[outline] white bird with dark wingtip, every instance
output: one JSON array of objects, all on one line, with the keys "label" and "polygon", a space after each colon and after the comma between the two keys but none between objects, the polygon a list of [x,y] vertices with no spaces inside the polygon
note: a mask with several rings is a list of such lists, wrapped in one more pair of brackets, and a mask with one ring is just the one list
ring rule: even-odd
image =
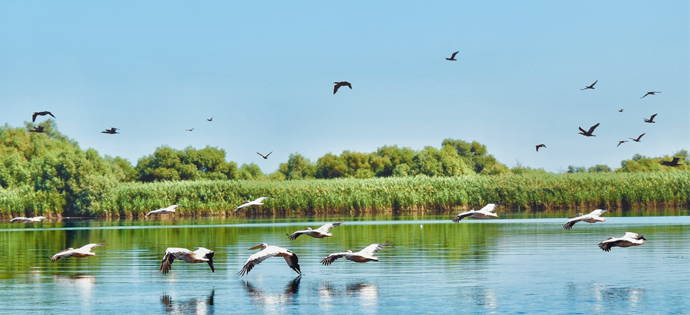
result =
[{"label": "white bird with dark wingtip", "polygon": [[342,224],[342,222],[340,219],[335,222],[326,224],[314,230],[310,227],[307,227],[306,229],[293,232],[292,234],[285,234],[292,240],[294,240],[301,235],[308,235],[314,238],[319,238],[330,237],[334,234],[328,233],[332,228],[338,226]]},{"label": "white bird with dark wingtip", "polygon": [[50,258],[50,262],[55,262],[60,259],[65,258],[72,256],[80,258],[91,256],[95,256],[96,254],[91,252],[92,249],[96,247],[105,245],[104,240],[100,243],[94,243],[88,244],[76,249],[72,248],[69,248],[59,252]]},{"label": "white bird with dark wingtip", "polygon": [[32,224],[40,222],[45,219],[47,218],[43,216],[38,216],[36,217],[16,217],[10,220],[9,222],[12,223],[19,223]]},{"label": "white bird with dark wingtip", "polygon": [[602,209],[596,209],[586,215],[580,213],[565,223],[563,226],[564,229],[569,230],[577,223],[580,222],[594,223],[599,222],[604,222],[607,220],[600,216],[609,210]]},{"label": "white bird with dark wingtip", "polygon": [[632,232],[626,232],[624,236],[617,238],[611,237],[604,241],[599,243],[598,245],[603,251],[610,252],[611,248],[616,246],[621,247],[625,247],[636,246],[645,244],[646,238],[642,235]]},{"label": "white bird with dark wingtip", "polygon": [[182,207],[184,206],[176,205],[171,205],[171,206],[164,208],[159,209],[148,212],[145,216],[147,216],[147,217],[153,214],[166,214],[175,213],[175,209],[178,207]]},{"label": "white bird with dark wingtip", "polygon": [[263,205],[263,201],[271,197],[260,197],[255,200],[251,201],[246,201],[241,205],[236,208],[233,212],[234,213],[244,208],[254,206],[259,206]]},{"label": "white bird with dark wingtip", "polygon": [[284,258],[289,267],[299,274],[301,274],[297,255],[289,250],[277,246],[269,245],[265,243],[264,243],[251,247],[250,250],[262,248],[262,250],[250,256],[245,264],[238,273],[241,276],[248,274],[256,265],[269,258],[276,256]]},{"label": "white bird with dark wingtip", "polygon": [[362,250],[354,253],[350,250],[343,252],[330,254],[320,262],[324,265],[330,265],[336,260],[343,257],[349,260],[360,263],[364,263],[370,261],[378,261],[380,260],[372,255],[387,246],[393,246],[388,241],[381,244],[372,244],[366,247]]},{"label": "white bird with dark wingtip", "polygon": [[177,259],[182,260],[188,263],[199,263],[206,262],[210,267],[212,272],[215,272],[213,261],[214,252],[210,250],[203,247],[198,247],[198,249],[193,252],[187,249],[183,248],[178,248],[171,247],[167,248],[159,269],[163,274],[167,274],[171,269],[173,262]]},{"label": "white bird with dark wingtip", "polygon": [[488,204],[480,210],[475,210],[473,209],[459,214],[451,220],[456,223],[467,217],[478,219],[486,219],[492,217],[498,217],[498,215],[494,213],[497,204]]}]

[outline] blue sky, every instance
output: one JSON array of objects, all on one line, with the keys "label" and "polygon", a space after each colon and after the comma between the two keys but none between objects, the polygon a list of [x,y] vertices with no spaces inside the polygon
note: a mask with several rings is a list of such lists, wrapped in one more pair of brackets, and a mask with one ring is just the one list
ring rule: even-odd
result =
[{"label": "blue sky", "polygon": [[[51,110],[61,132],[77,141],[82,148],[94,148],[102,155],[121,156],[135,162],[164,144],[177,149],[211,146],[225,149],[229,161],[258,164],[266,174],[272,172],[294,152],[315,161],[326,153],[340,154],[345,150],[369,153],[386,144],[419,150],[428,145],[439,148],[443,138],[482,142],[499,161],[511,167],[517,164],[559,173],[568,167],[606,164],[614,168],[637,153],[648,156],[670,155],[681,149],[690,149],[690,4],[684,1],[413,1],[289,2],[279,1],[232,2],[140,1],[21,1],[0,3],[0,105],[3,123],[22,127],[34,111]],[[578,135],[578,126],[587,127],[601,122],[592,139]],[[353,87],[332,95],[333,81],[349,80]],[[646,132],[641,143],[616,143]],[[122,129],[120,135],[106,135],[99,132],[112,126]],[[657,112],[656,125],[642,121]],[[444,60],[454,51],[460,51],[455,62]],[[255,152],[274,152],[266,161]],[[579,90],[597,80],[596,90]],[[649,90],[663,93],[639,99]],[[537,143],[545,143],[548,148],[535,152]]]}]

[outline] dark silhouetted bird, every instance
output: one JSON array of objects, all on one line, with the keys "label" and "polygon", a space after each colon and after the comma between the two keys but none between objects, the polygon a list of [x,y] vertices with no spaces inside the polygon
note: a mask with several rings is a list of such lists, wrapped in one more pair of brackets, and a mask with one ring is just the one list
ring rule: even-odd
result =
[{"label": "dark silhouetted bird", "polygon": [[655,123],[654,119],[657,115],[656,113],[654,114],[648,119],[644,119],[644,122],[649,123]]},{"label": "dark silhouetted bird", "polygon": [[258,152],[255,152],[263,158],[263,159],[267,159],[268,157],[272,152],[272,151],[268,153],[269,154],[264,155]]},{"label": "dark silhouetted bird", "polygon": [[213,117],[212,117],[208,119],[207,120],[207,121],[212,122],[213,121]]},{"label": "dark silhouetted bird", "polygon": [[623,112],[625,110],[623,109],[619,109],[618,113],[619,112]]},{"label": "dark silhouetted bird", "polygon": [[680,158],[678,157],[673,157],[673,160],[671,161],[662,161],[660,162],[661,164],[666,166],[675,167],[681,165],[680,163],[679,165]]},{"label": "dark silhouetted bird", "polygon": [[40,112],[34,112],[32,116],[32,122],[35,122],[36,117],[39,116],[51,115],[54,119],[55,117],[51,112],[47,111],[42,111]]},{"label": "dark silhouetted bird", "polygon": [[648,92],[640,98],[644,98],[649,95],[655,95],[657,93],[662,93],[659,91],[650,91]]},{"label": "dark silhouetted bird", "polygon": [[579,134],[589,137],[592,137],[596,135],[593,135],[593,131],[601,124],[599,122],[591,127],[586,131],[580,127],[578,127],[580,131]]},{"label": "dark silhouetted bird", "polygon": [[29,130],[31,132],[39,133],[43,133],[44,131],[44,126],[38,126],[34,128]]},{"label": "dark silhouetted bird", "polygon": [[460,52],[458,51],[457,51],[453,53],[452,54],[450,58],[445,58],[446,60],[451,61],[457,61],[457,59],[455,59],[455,56]]},{"label": "dark silhouetted bird", "polygon": [[349,82],[345,81],[341,81],[339,82],[334,82],[334,89],[333,94],[336,94],[340,87],[345,86],[350,87],[348,88],[352,89],[352,85]]},{"label": "dark silhouetted bird", "polygon": [[113,127],[109,129],[106,129],[100,133],[113,134],[118,134],[117,130],[119,129],[117,128]]},{"label": "dark silhouetted bird", "polygon": [[594,86],[598,81],[597,79],[595,82],[590,85],[586,86],[587,87],[580,89],[582,90],[591,89],[595,89]]},{"label": "dark silhouetted bird", "polygon": [[192,129],[187,129],[185,130],[190,132],[194,130],[194,128],[190,128]]},{"label": "dark silhouetted bird", "polygon": [[536,145],[536,150],[538,153],[539,149],[540,148],[546,148],[545,144],[540,144]]},{"label": "dark silhouetted bird", "polygon": [[628,142],[625,140],[620,140],[618,143],[617,147],[621,145],[622,144]]},{"label": "dark silhouetted bird", "polygon": [[640,135],[635,139],[636,138],[629,138],[632,140],[636,142],[641,142],[640,140],[642,137],[643,136],[646,134],[644,133]]}]

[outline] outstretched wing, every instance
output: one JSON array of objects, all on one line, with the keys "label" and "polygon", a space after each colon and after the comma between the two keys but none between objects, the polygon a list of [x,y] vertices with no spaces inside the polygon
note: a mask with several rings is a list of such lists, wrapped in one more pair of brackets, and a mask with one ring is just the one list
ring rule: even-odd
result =
[{"label": "outstretched wing", "polygon": [[587,133],[591,133],[601,124],[599,123],[596,124],[591,127],[590,128]]},{"label": "outstretched wing", "polygon": [[578,127],[581,133],[583,133],[583,134],[587,132],[583,129],[584,128]]},{"label": "outstretched wing", "polygon": [[36,111],[34,114],[33,112],[32,118],[32,122],[35,122],[35,120],[38,114]]},{"label": "outstretched wing", "polygon": [[457,51],[453,53],[452,52],[451,59],[455,59],[456,55],[460,52],[458,51]]},{"label": "outstretched wing", "polygon": [[479,210],[479,211],[484,212],[490,212],[490,213],[494,212],[496,208],[496,204],[492,204],[487,204],[486,206]]},{"label": "outstretched wing", "polygon": [[605,241],[599,243],[598,246],[603,250],[607,252],[609,252],[613,246],[618,246],[618,243],[622,241],[619,239],[615,239],[612,237],[611,237]]},{"label": "outstretched wing", "polygon": [[60,259],[72,256],[74,252],[74,249],[72,248],[68,248],[57,253],[50,258],[51,263],[52,262],[55,262]]},{"label": "outstretched wing", "polygon": [[651,121],[655,119],[654,118],[658,115],[656,113],[652,115],[649,120]]},{"label": "outstretched wing", "polygon": [[288,252],[292,255],[288,256],[285,256],[284,258],[289,267],[299,274],[301,275],[301,272],[300,267],[298,263],[298,259],[297,255],[289,251]]},{"label": "outstretched wing", "polygon": [[336,260],[343,257],[350,253],[345,252],[341,252],[339,253],[335,253],[331,254],[325,258],[321,261],[321,264],[326,265],[326,266],[331,264]]},{"label": "outstretched wing", "polygon": [[590,212],[591,217],[592,216],[594,216],[598,217],[602,215],[609,210],[601,209],[597,209]]},{"label": "outstretched wing", "polygon": [[459,214],[454,218],[451,220],[455,223],[457,223],[463,219],[471,215],[476,212],[474,210],[470,210]]},{"label": "outstretched wing", "polygon": [[563,226],[564,229],[568,230],[572,229],[572,228],[574,225],[575,224],[582,221],[584,217],[585,216],[580,216],[575,218],[574,218],[566,222]]},{"label": "outstretched wing", "polygon": [[214,264],[213,263],[213,258],[215,254],[214,251],[212,251],[208,249],[203,247],[199,247],[196,251],[192,252],[194,253],[196,257],[202,257],[209,260],[207,262],[213,273],[214,272],[215,272]]},{"label": "outstretched wing", "polygon": [[276,256],[279,252],[275,250],[270,250],[270,248],[267,248],[249,256],[248,260],[242,268],[238,273],[240,276],[244,276],[244,275],[249,273],[255,266],[267,259]]},{"label": "outstretched wing", "polygon": [[388,246],[392,246],[387,240],[387,242],[380,244],[372,244],[366,247],[358,253],[367,256],[373,256],[373,254],[383,249],[384,247]]},{"label": "outstretched wing", "polygon": [[298,230],[300,231],[296,231],[291,234],[285,234],[292,240],[294,240],[301,235],[309,231],[307,230]]},{"label": "outstretched wing", "polygon": [[341,218],[340,220],[339,218],[336,222],[330,223],[323,225],[316,230],[319,231],[323,233],[327,233],[328,232],[333,228],[342,224]]},{"label": "outstretched wing", "polygon": [[337,94],[336,93],[340,87],[340,86],[337,82],[334,87],[333,94]]},{"label": "outstretched wing", "polygon": [[89,252],[94,248],[96,247],[105,245],[105,241],[103,241],[99,243],[93,243],[85,245],[76,250],[80,251],[84,251]]},{"label": "outstretched wing", "polygon": [[13,223],[18,222],[22,222],[28,219],[25,217],[16,217],[12,219],[8,222]]},{"label": "outstretched wing", "polygon": [[161,262],[161,265],[159,269],[163,274],[167,274],[171,269],[174,260],[184,255],[193,254],[190,250],[183,248],[167,248],[164,256]]},{"label": "outstretched wing", "polygon": [[236,208],[233,212],[234,213],[238,211],[243,208],[250,206],[251,204],[250,202],[246,202]]}]

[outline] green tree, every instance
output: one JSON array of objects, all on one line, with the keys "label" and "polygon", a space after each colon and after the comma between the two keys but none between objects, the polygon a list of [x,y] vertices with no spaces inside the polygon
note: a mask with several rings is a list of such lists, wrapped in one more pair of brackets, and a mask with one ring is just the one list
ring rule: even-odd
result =
[{"label": "green tree", "polygon": [[301,155],[297,153],[290,155],[286,163],[280,163],[278,171],[284,174],[286,179],[290,180],[308,178],[314,178],[316,173],[316,166],[307,159]]}]

